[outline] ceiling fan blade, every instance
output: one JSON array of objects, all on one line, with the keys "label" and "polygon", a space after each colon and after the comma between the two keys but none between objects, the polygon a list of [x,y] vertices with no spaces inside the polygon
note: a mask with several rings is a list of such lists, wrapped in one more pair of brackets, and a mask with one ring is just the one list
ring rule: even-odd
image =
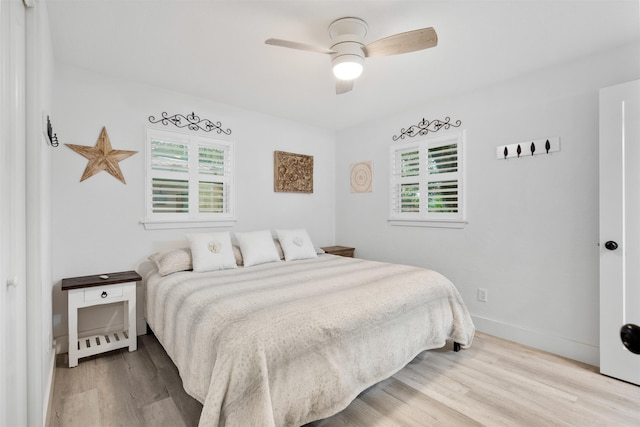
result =
[{"label": "ceiling fan blade", "polygon": [[277,46],[295,49],[300,50],[309,51],[318,53],[329,54],[336,53],[335,51],[328,49],[311,45],[290,41],[278,39],[270,38],[264,41],[269,45]]},{"label": "ceiling fan blade", "polygon": [[363,49],[366,57],[385,56],[412,52],[433,47],[437,45],[437,36],[436,31],[431,27],[405,32],[394,35],[378,40],[367,45]]},{"label": "ceiling fan blade", "polygon": [[336,94],[342,94],[351,91],[353,88],[354,80],[344,80],[336,79]]}]

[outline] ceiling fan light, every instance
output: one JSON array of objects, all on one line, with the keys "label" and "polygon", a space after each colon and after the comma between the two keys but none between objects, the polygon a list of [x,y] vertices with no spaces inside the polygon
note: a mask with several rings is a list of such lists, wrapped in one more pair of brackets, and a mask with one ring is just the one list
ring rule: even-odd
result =
[{"label": "ceiling fan light", "polygon": [[356,55],[344,55],[333,59],[333,72],[335,77],[341,80],[352,80],[358,78],[362,74],[363,68],[363,58]]}]

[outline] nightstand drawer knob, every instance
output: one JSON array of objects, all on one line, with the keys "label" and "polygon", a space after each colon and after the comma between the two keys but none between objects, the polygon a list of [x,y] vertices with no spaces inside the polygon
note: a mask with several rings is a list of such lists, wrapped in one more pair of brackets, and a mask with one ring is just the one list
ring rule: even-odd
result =
[{"label": "nightstand drawer knob", "polygon": [[112,285],[112,286],[89,288],[84,290],[84,296],[83,300],[86,302],[97,301],[110,300],[118,298],[123,296],[123,289],[122,285]]}]

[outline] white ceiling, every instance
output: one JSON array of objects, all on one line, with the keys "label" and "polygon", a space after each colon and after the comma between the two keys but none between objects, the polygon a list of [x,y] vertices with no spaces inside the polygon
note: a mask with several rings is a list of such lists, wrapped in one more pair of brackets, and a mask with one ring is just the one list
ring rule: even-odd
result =
[{"label": "white ceiling", "polygon": [[[609,0],[407,1],[403,0],[365,1],[288,0],[284,1],[209,0],[205,1],[183,0],[47,0],[56,61],[233,105],[331,129],[340,129],[426,103],[431,99],[459,93],[640,40],[640,9],[638,0]],[[368,42],[400,32],[431,26],[436,29],[439,39],[438,47],[402,55],[366,59],[363,73],[350,93],[336,96],[329,56],[265,45],[264,40],[271,37],[328,47],[327,27],[333,20],[346,16],[360,17],[369,23]]]}]

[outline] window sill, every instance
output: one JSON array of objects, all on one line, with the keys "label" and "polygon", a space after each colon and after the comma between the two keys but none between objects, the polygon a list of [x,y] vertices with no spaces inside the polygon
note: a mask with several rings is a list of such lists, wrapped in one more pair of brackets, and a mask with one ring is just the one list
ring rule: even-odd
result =
[{"label": "window sill", "polygon": [[223,220],[191,220],[187,221],[181,220],[175,220],[153,221],[154,220],[139,221],[144,226],[145,230],[170,229],[181,229],[204,228],[230,227],[234,225],[237,219],[225,219]]},{"label": "window sill", "polygon": [[440,219],[436,220],[430,219],[429,220],[423,219],[399,219],[388,219],[388,223],[393,226],[423,227],[440,228],[447,228],[460,229],[465,228],[469,221],[463,220],[450,220]]}]

